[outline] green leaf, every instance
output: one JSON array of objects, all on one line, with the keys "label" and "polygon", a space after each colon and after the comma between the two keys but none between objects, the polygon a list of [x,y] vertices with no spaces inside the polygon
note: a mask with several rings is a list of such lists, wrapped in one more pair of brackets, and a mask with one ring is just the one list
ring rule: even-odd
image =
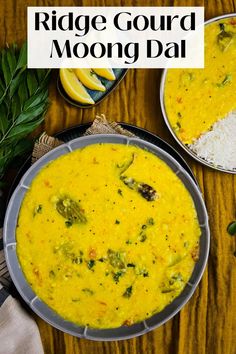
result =
[{"label": "green leaf", "polygon": [[1,61],[3,73],[4,78],[6,86],[8,85],[11,79],[11,74],[7,58],[7,54],[6,50],[3,50],[2,53],[2,61]]},{"label": "green leaf", "polygon": [[0,151],[0,161],[3,161],[4,159],[9,157],[12,151],[11,149],[7,148],[2,148],[1,146]]},{"label": "green leaf", "polygon": [[33,107],[36,106],[47,98],[48,94],[48,90],[46,89],[45,91],[39,92],[39,93],[32,96],[26,101],[23,108],[25,109],[23,110],[28,110],[28,109]]},{"label": "green leaf", "polygon": [[2,97],[5,91],[0,85],[0,97]]},{"label": "green leaf", "polygon": [[16,43],[13,43],[12,45],[12,49],[14,52],[15,54],[18,50],[18,47]]},{"label": "green leaf", "polygon": [[7,60],[11,75],[12,76],[14,75],[16,67],[16,59],[14,51],[13,51],[11,47],[6,53],[7,53]]},{"label": "green leaf", "polygon": [[7,115],[6,108],[2,103],[0,106],[0,133],[1,131],[2,135],[4,135],[8,127],[9,123],[8,118],[7,120]]},{"label": "green leaf", "polygon": [[15,122],[16,122],[16,126],[17,125],[24,123],[27,123],[33,121],[36,117],[41,115],[45,110],[45,102],[43,102],[36,107],[31,107],[33,108],[26,110],[28,111],[23,111],[17,118]]},{"label": "green leaf", "polygon": [[32,145],[32,141],[29,141],[25,138],[38,127],[44,119],[44,115],[48,106],[48,83],[50,70],[43,70],[27,69],[27,47],[25,42],[22,48],[19,55],[17,55],[18,51],[16,45],[12,45],[11,47],[0,51],[0,180],[9,164],[16,156],[22,156]]},{"label": "green leaf", "polygon": [[12,81],[9,88],[9,93],[10,97],[13,97],[14,93],[16,92],[19,87],[21,83],[24,78],[24,76],[22,74],[25,69],[23,67],[17,74]]},{"label": "green leaf", "polygon": [[48,70],[42,69],[37,69],[35,70],[37,74],[37,78],[39,82],[42,82],[44,79],[46,75]]},{"label": "green leaf", "polygon": [[42,71],[42,79],[40,80],[41,84],[41,86],[42,88],[48,85],[49,80],[51,71],[50,69],[37,69]]},{"label": "green leaf", "polygon": [[2,80],[1,79],[0,77],[0,104],[1,104],[5,96],[6,92],[6,88]]},{"label": "green leaf", "polygon": [[27,43],[25,42],[22,47],[20,52],[17,64],[17,68],[16,68],[17,70],[23,67],[26,67],[27,65]]},{"label": "green leaf", "polygon": [[28,70],[27,73],[27,84],[30,96],[31,96],[35,93],[38,88],[38,82],[36,78],[36,76],[33,70]]},{"label": "green leaf", "polygon": [[26,100],[27,102],[28,96],[29,98],[27,87],[26,78],[26,74],[24,71],[23,76],[23,78],[19,86],[18,93],[19,97],[20,97],[21,106],[23,109],[25,102]]},{"label": "green leaf", "polygon": [[18,117],[20,115],[21,111],[21,104],[20,99],[18,95],[19,94],[15,94],[14,99],[13,98],[11,108],[12,118],[14,122],[17,116]]},{"label": "green leaf", "polygon": [[5,86],[2,80],[0,78],[0,88],[3,90],[5,90]]},{"label": "green leaf", "polygon": [[26,124],[18,125],[13,127],[7,137],[6,140],[7,141],[14,139],[16,139],[18,140],[22,138],[27,136],[30,133],[37,127],[38,127],[41,122],[43,121],[44,117],[42,117],[36,121],[31,122]]}]

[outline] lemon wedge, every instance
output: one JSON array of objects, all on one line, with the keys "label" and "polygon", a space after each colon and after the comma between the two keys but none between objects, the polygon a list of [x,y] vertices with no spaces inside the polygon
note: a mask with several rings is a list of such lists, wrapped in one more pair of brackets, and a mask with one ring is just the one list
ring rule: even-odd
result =
[{"label": "lemon wedge", "polygon": [[95,103],[84,87],[78,79],[76,75],[73,70],[74,69],[69,69],[61,68],[60,71],[60,78],[62,85],[66,92],[70,97],[76,101],[86,104],[93,104]]},{"label": "lemon wedge", "polygon": [[77,77],[82,83],[83,85],[92,90],[105,91],[106,89],[101,82],[97,77],[95,73],[90,69],[82,69],[76,68],[78,69],[74,69],[74,71]]},{"label": "lemon wedge", "polygon": [[95,69],[94,67],[93,71],[100,76],[112,81],[116,79],[116,78],[112,69],[106,68],[99,68]]}]

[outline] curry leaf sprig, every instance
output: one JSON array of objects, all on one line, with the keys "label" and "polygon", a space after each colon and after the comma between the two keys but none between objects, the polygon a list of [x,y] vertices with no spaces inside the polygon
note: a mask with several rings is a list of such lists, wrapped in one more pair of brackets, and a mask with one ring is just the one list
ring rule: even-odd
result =
[{"label": "curry leaf sprig", "polygon": [[27,69],[27,46],[25,42],[20,51],[15,44],[8,48],[0,50],[0,179],[1,179],[9,163],[17,156],[21,155],[28,150],[31,145],[30,141],[24,138],[30,133],[43,121],[45,113],[48,107],[48,90],[49,70],[39,69]]}]

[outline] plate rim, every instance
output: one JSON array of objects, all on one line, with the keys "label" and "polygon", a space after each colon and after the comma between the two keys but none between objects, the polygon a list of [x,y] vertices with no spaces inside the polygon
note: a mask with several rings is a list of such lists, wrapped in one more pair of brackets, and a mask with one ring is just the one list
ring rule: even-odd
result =
[{"label": "plate rim", "polygon": [[[4,250],[9,271],[13,280],[16,285],[17,289],[24,300],[31,308],[36,313],[47,322],[59,329],[76,336],[93,340],[108,341],[126,339],[132,338],[143,334],[156,328],[165,323],[181,310],[185,304],[189,301],[200,281],[205,270],[209,254],[210,238],[210,233],[207,210],[200,190],[186,170],[167,152],[151,143],[142,140],[138,138],[132,138],[119,134],[100,134],[76,138],[61,145],[50,151],[46,154],[27,170],[14,192],[8,206],[4,223],[3,235],[4,245]],[[110,143],[109,139],[117,141],[121,143],[125,140],[127,144],[135,142],[141,147],[149,146],[151,152],[158,151],[161,156],[165,156],[170,163],[166,162],[169,166],[173,165],[176,169],[175,173],[182,175],[181,180],[183,184],[186,177],[189,183],[188,189],[193,198],[194,194],[200,204],[200,208],[203,216],[203,224],[199,221],[202,231],[205,237],[202,244],[203,250],[198,263],[195,264],[190,280],[194,275],[195,279],[192,283],[187,283],[179,296],[177,297],[159,313],[141,322],[128,327],[121,327],[110,329],[96,329],[75,325],[75,329],[78,327],[78,332],[66,328],[61,325],[60,318],[66,322],[60,315],[56,314],[56,321],[59,315],[59,324],[49,316],[45,318],[44,311],[48,310],[49,306],[39,299],[39,303],[43,306],[43,311],[38,308],[33,307],[38,298],[36,294],[29,285],[25,277],[17,259],[17,269],[13,270],[12,261],[10,261],[9,249],[14,253],[13,256],[16,257],[16,250],[10,248],[17,242],[15,236],[15,225],[14,228],[13,242],[6,239],[12,236],[8,234],[9,222],[9,218],[14,212],[18,216],[20,205],[24,197],[25,191],[20,198],[19,208],[14,211],[13,208],[14,201],[21,188],[27,188],[29,183],[34,179],[34,174],[30,177],[28,182],[24,184],[25,180],[31,171],[35,170],[36,175],[44,165],[50,161],[46,158],[56,152],[65,151],[74,150],[73,145],[79,141],[84,140],[86,146],[97,142],[96,139],[104,140],[103,142]],[[155,323],[154,316],[163,315],[162,312],[166,310],[168,315]],[[24,282],[23,286],[20,286],[18,279],[16,275],[22,273]],[[25,290],[36,295],[31,301],[25,294]],[[93,142],[86,145],[86,140],[89,140]],[[174,310],[170,310],[170,305],[174,306]],[[193,273],[198,265],[196,274]],[[79,330],[84,331],[80,334]],[[118,333],[123,330],[125,332]]]}]

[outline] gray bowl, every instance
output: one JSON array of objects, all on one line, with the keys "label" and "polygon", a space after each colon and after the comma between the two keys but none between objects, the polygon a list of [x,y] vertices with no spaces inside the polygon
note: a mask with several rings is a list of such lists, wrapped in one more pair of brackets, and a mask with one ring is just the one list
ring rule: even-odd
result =
[{"label": "gray bowl", "polygon": [[[165,106],[164,98],[164,94],[165,82],[168,70],[169,69],[164,69],[162,74],[160,88],[160,98],[162,114],[164,118],[166,124],[169,130],[174,138],[184,150],[196,160],[201,163],[207,166],[216,170],[232,174],[236,174],[236,170],[231,170],[222,168],[221,166],[217,166],[210,162],[200,157],[179,139],[175,133],[169,121]],[[215,17],[206,21],[205,25],[218,21],[218,20],[232,17],[236,17],[236,13],[229,13],[231,14],[227,14]]]},{"label": "gray bowl", "polygon": [[[51,325],[63,331],[75,336],[88,339],[108,341],[126,339],[141,335],[163,324],[175,315],[184,305],[189,300],[201,278],[206,265],[209,251],[210,237],[207,212],[200,191],[190,176],[180,165],[177,161],[166,152],[152,144],[137,138],[130,138],[120,135],[108,135],[103,134],[85,137],[81,137],[55,148],[40,159],[26,172],[12,196],[8,206],[5,218],[3,235],[6,260],[11,277],[17,289],[22,297],[34,312]],[[136,145],[151,152],[167,163],[184,184],[192,197],[196,208],[201,229],[200,246],[200,257],[194,268],[191,278],[180,295],[160,312],[146,320],[128,327],[124,326],[112,329],[96,329],[79,326],[62,318],[42,301],[34,292],[26,280],[18,260],[16,250],[16,228],[19,211],[25,194],[30,187],[31,182],[44,165],[60,156],[71,152],[72,151],[96,143],[110,143],[130,145]]]}]

